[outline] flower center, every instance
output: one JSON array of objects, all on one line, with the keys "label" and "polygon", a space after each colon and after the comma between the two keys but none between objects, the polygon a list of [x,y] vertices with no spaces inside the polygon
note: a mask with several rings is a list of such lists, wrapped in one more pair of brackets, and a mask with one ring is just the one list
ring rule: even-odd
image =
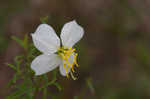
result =
[{"label": "flower center", "polygon": [[57,52],[58,55],[62,58],[64,62],[64,66],[67,78],[68,76],[69,78],[69,71],[70,69],[70,73],[73,79],[76,80],[76,77],[74,77],[73,72],[75,72],[74,67],[74,66],[79,67],[79,65],[77,63],[77,58],[78,54],[76,52],[75,54],[75,49],[74,48],[70,48],[66,47],[62,46],[64,47],[59,48]]}]

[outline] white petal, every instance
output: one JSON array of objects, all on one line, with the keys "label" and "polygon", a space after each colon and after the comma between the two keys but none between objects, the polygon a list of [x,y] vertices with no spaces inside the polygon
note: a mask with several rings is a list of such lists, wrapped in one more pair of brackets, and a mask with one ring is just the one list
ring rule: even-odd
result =
[{"label": "white petal", "polygon": [[67,47],[71,47],[76,43],[83,37],[84,31],[82,27],[75,22],[77,21],[72,21],[67,23],[66,23],[62,29],[61,33],[60,37],[61,35],[62,44]]},{"label": "white petal", "polygon": [[60,65],[61,61],[62,60],[58,57],[59,56],[55,54],[47,55],[43,54],[37,57],[32,61],[31,66],[32,70],[36,71],[35,72],[35,75],[40,75],[48,72],[54,69],[58,66]]},{"label": "white petal", "polygon": [[[60,72],[62,76],[66,76],[66,72],[70,73],[69,72],[71,71],[71,66],[67,68],[65,67],[67,67],[67,64],[64,68],[64,61],[62,61],[59,68]],[[69,61],[69,62],[72,66],[74,60],[73,56],[70,56]],[[65,70],[67,69],[67,71]],[[65,69],[65,68],[66,68],[66,69]]]},{"label": "white petal", "polygon": [[42,52],[48,54],[50,54],[56,52],[58,48],[60,45],[60,40],[56,34],[52,27],[46,24],[41,24],[37,29],[34,34],[30,34],[32,35],[33,42],[36,48]]}]

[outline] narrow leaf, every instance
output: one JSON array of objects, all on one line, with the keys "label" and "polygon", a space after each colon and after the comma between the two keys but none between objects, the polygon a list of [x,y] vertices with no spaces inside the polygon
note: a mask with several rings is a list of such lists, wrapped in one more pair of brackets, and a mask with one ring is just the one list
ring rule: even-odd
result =
[{"label": "narrow leaf", "polygon": [[43,24],[46,24],[48,22],[48,18],[50,17],[46,16],[43,16],[45,17],[41,17],[40,20]]},{"label": "narrow leaf", "polygon": [[54,84],[58,89],[60,92],[62,89],[62,87],[59,83],[55,82]]},{"label": "narrow leaf", "polygon": [[15,65],[11,64],[6,63],[8,64],[7,65],[16,71],[17,71],[17,67]]},{"label": "narrow leaf", "polygon": [[21,47],[25,48],[24,43],[23,41],[15,36],[10,37],[17,42]]}]

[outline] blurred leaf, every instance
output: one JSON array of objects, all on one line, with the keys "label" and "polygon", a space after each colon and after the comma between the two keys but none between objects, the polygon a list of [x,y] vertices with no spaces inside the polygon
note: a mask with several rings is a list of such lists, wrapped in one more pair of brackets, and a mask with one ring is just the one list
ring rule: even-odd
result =
[{"label": "blurred leaf", "polygon": [[0,43],[1,49],[0,47],[0,52],[4,52],[7,48],[9,44],[9,40],[2,34],[1,33],[3,32],[0,32]]},{"label": "blurred leaf", "polygon": [[14,60],[16,64],[17,70],[19,73],[20,71],[20,65],[22,61],[21,58],[22,60],[24,56],[22,55],[18,55],[20,56],[16,56]]},{"label": "blurred leaf", "polygon": [[24,45],[24,48],[27,49],[28,47],[28,35],[26,34],[23,41]]},{"label": "blurred leaf", "polygon": [[47,75],[43,75],[45,76],[43,77],[46,82],[39,90],[40,90],[44,89],[53,84],[55,85],[55,83],[57,79],[54,77],[52,81],[48,81]]},{"label": "blurred leaf", "polygon": [[14,74],[13,79],[12,78],[13,83],[16,83],[17,79],[17,74]]},{"label": "blurred leaf", "polygon": [[12,92],[9,96],[8,95],[6,99],[17,99],[21,98],[21,96],[25,94],[26,88],[25,90],[25,85],[23,84],[21,85],[16,85],[15,88],[18,89],[14,92]]},{"label": "blurred leaf", "polygon": [[59,90],[60,92],[62,89],[62,87],[59,83],[55,82],[54,84]]},{"label": "blurred leaf", "polygon": [[12,36],[11,38],[16,41],[19,45],[25,49],[29,48],[28,47],[28,36],[27,33],[24,37],[24,40],[22,40],[15,36]]},{"label": "blurred leaf", "polygon": [[43,24],[46,24],[48,22],[48,18],[50,17],[46,16],[43,16],[45,17],[41,17],[40,20]]},{"label": "blurred leaf", "polygon": [[12,92],[8,97],[7,95],[6,99],[20,99],[18,98],[24,94],[25,93],[23,93],[18,90],[19,91]]},{"label": "blurred leaf", "polygon": [[17,63],[20,62],[20,59],[23,59],[24,56],[23,55],[20,55],[16,56],[14,60],[16,64]]},{"label": "blurred leaf", "polygon": [[74,98],[72,99],[78,99],[78,96],[74,96]]},{"label": "blurred leaf", "polygon": [[95,94],[95,89],[92,82],[92,79],[89,77],[86,81],[87,85],[90,90],[92,94]]},{"label": "blurred leaf", "polygon": [[24,48],[25,48],[24,43],[23,41],[15,36],[12,36],[12,39],[15,40],[18,44]]},{"label": "blurred leaf", "polygon": [[[22,99],[22,95],[25,99],[26,96],[26,99],[33,99],[32,98],[33,94],[31,93],[35,90],[34,89],[31,84],[30,86],[29,83],[30,81],[29,80],[20,85],[16,85],[15,87],[16,91],[10,94],[7,98],[8,99]],[[27,97],[28,97],[29,98],[27,98]]]},{"label": "blurred leaf", "polygon": [[148,49],[146,48],[144,48],[146,47],[142,45],[144,44],[139,44],[137,47],[139,57],[138,57],[143,63],[147,63],[149,59]]},{"label": "blurred leaf", "polygon": [[47,88],[44,88],[43,93],[43,99],[47,99]]},{"label": "blurred leaf", "polygon": [[17,79],[17,74],[14,74],[12,79],[8,82],[7,87],[9,87],[13,84],[16,83],[16,82],[18,78]]},{"label": "blurred leaf", "polygon": [[7,64],[7,65],[16,71],[17,71],[17,67],[15,65],[11,64]]},{"label": "blurred leaf", "polygon": [[43,77],[46,83],[48,83],[48,76],[46,74],[42,76],[45,76]]}]

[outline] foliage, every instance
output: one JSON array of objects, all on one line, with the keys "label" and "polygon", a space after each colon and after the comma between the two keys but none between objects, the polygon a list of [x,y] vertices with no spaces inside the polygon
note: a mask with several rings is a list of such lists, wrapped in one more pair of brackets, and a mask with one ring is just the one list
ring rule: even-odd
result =
[{"label": "foliage", "polygon": [[[30,64],[35,57],[40,54],[40,52],[36,50],[36,49],[33,45],[33,43],[30,43],[29,40],[28,35],[25,35],[24,39],[22,40],[14,36],[12,36],[12,39],[16,41],[24,50],[24,53],[22,55],[16,56],[14,60],[14,64],[6,64],[11,68],[15,71],[15,72],[12,79],[8,84],[8,87],[10,87],[12,91],[11,91],[10,95],[5,99],[35,99],[35,97],[37,97],[41,95],[43,98],[41,99],[47,99],[48,95],[49,95],[48,88],[50,86],[56,86],[60,92],[62,89],[61,85],[57,82],[57,77],[56,72],[58,71],[54,70],[52,73],[51,80],[48,75],[49,74],[45,74],[41,76],[34,76],[34,72],[31,70],[30,65]],[[39,94],[40,93],[42,94]]]}]

